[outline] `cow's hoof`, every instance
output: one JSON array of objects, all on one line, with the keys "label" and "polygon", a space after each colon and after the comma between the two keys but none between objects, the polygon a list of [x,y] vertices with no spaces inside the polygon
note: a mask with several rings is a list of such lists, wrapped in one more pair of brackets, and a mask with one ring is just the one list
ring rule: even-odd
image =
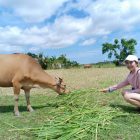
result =
[{"label": "cow's hoof", "polygon": [[34,109],[31,107],[26,109],[30,112],[34,112]]},{"label": "cow's hoof", "polygon": [[20,114],[19,112],[15,112],[14,114],[17,118],[18,116],[19,118]]}]

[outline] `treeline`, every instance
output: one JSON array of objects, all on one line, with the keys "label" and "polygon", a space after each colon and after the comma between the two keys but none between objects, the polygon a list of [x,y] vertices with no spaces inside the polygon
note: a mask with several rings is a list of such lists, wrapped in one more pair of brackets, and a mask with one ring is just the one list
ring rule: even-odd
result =
[{"label": "treeline", "polygon": [[65,68],[78,67],[80,66],[79,63],[78,63],[75,61],[70,61],[67,57],[66,59],[66,55],[61,55],[58,57],[53,56],[49,57],[47,55],[47,57],[42,54],[43,53],[37,54],[36,54],[28,52],[27,55],[28,55],[34,58],[39,62],[43,69],[58,69]]}]

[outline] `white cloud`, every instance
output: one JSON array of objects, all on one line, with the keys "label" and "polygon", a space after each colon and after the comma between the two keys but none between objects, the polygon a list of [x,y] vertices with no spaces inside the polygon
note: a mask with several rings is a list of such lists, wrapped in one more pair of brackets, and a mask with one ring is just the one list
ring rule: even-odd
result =
[{"label": "white cloud", "polygon": [[96,40],[93,38],[92,38],[85,40],[82,44],[83,46],[87,46],[92,45],[96,43]]},{"label": "white cloud", "polygon": [[94,1],[92,0],[79,0],[81,1],[77,1],[77,3],[71,3],[63,10],[67,12],[68,11],[71,9],[76,8],[74,9],[82,10],[89,15],[89,16],[92,20],[92,25],[89,31],[93,33],[98,35],[98,30],[100,30],[100,34],[102,34],[102,31],[107,34],[117,30],[123,30],[127,31],[132,29],[136,24],[140,23],[140,2],[137,0],[112,0],[105,0],[107,1],[101,0]]},{"label": "white cloud", "polygon": [[38,50],[40,47],[45,48],[61,48],[66,47],[72,45],[79,40],[80,36],[85,36],[87,28],[90,26],[91,22],[91,20],[87,18],[81,19],[76,19],[70,16],[63,16],[55,21],[54,24],[47,25],[42,27],[33,26],[33,27],[23,29],[19,27],[13,26],[0,27],[0,44],[5,44],[13,46],[19,46],[23,48],[26,46],[35,46],[31,48],[36,50],[34,47],[38,47]]},{"label": "white cloud", "polygon": [[15,53],[18,52],[16,53],[20,52],[24,52],[24,48],[21,47],[23,46],[18,46],[6,44],[0,44],[0,51],[2,52],[6,52],[7,54],[7,52],[11,53]]},{"label": "white cloud", "polygon": [[44,21],[44,20],[49,18],[54,14],[55,14],[60,7],[67,1],[69,0],[39,0],[28,1],[30,0],[11,0],[13,1],[5,0],[0,0],[0,5],[7,7],[12,9],[15,16],[19,16],[19,17],[23,18],[24,21],[29,22],[40,22]]},{"label": "white cloud", "polygon": [[44,43],[45,42],[43,38],[42,38],[40,34],[38,34],[39,30],[38,32],[39,29],[36,29],[36,32],[34,31],[34,27],[29,29],[24,29],[26,30],[16,27],[12,27],[9,26],[5,27],[1,27],[0,30],[0,43],[5,44],[20,46],[29,45],[39,45]]},{"label": "white cloud", "polygon": [[[44,0],[40,1],[41,0],[30,1],[26,0],[22,1],[16,0],[8,1],[10,0],[0,0],[0,5],[8,8],[13,10],[10,16],[11,17],[12,13],[15,17],[17,16],[24,20],[24,21],[28,23],[32,22],[34,26],[23,29],[18,26],[10,26],[0,27],[0,46],[7,46],[6,50],[13,48],[15,48],[23,50],[25,46],[31,46],[30,49],[33,50],[39,50],[41,46],[41,48],[61,48],[69,46],[87,38],[89,39],[79,43],[82,45],[90,45],[96,43],[96,38],[102,37],[102,38],[106,37],[113,32],[117,31],[117,30],[126,32],[129,31],[133,31],[133,29],[140,21],[140,3],[136,0],[105,0],[107,1],[101,0],[94,1],[92,0],[80,0],[75,3],[69,0],[54,0],[48,1]],[[84,11],[88,16],[81,18],[76,18],[71,15],[67,15],[67,12],[74,8]],[[42,24],[42,27],[39,27],[35,24],[39,22],[41,23],[45,20],[49,18],[54,15],[57,15],[55,21],[49,24]],[[60,7],[66,2],[68,2],[64,8]]]},{"label": "white cloud", "polygon": [[97,0],[99,1],[92,2],[92,4],[88,4],[90,5],[84,10],[89,13],[93,20],[94,26],[95,24],[97,28],[102,28],[106,30],[113,31],[120,29],[123,30],[128,30],[137,23],[139,22],[140,24],[140,14],[139,16],[140,10],[140,2],[139,2],[136,0],[130,1],[132,0],[126,0],[120,1],[122,0],[105,0],[107,1],[101,0]]},{"label": "white cloud", "polygon": [[[0,27],[0,44],[2,44],[2,46],[8,46],[7,49],[4,49],[5,51],[9,49],[9,50],[15,48],[12,46],[16,46],[18,50],[19,46],[20,47],[23,49],[25,48],[23,47],[29,46],[29,52],[31,47],[31,50],[40,50],[40,48],[61,48],[66,47],[75,43],[78,39],[78,37],[77,28],[71,32],[64,27],[64,29],[62,32],[56,27],[58,26],[54,24],[54,26],[48,26],[40,27],[34,26],[30,28],[27,28],[23,29],[18,27],[8,26],[4,27]],[[11,48],[9,47],[10,45],[11,47]]]}]

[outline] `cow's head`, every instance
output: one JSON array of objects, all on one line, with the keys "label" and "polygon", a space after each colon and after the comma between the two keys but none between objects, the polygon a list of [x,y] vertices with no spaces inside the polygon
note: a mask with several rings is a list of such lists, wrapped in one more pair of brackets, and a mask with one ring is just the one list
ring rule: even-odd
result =
[{"label": "cow's head", "polygon": [[63,78],[57,77],[55,77],[56,82],[55,89],[56,87],[56,92],[59,94],[66,94],[70,92],[67,88],[65,82],[64,84]]}]

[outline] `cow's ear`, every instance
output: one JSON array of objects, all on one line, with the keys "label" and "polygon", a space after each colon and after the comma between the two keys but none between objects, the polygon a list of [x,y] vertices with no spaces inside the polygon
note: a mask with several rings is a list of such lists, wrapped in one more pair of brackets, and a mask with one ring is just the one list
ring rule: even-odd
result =
[{"label": "cow's ear", "polygon": [[57,84],[61,84],[63,82],[63,78],[55,76],[56,81],[57,79]]},{"label": "cow's ear", "polygon": [[59,77],[55,76],[55,79],[58,80],[58,78]]},{"label": "cow's ear", "polygon": [[59,76],[59,83],[61,84],[63,82],[63,78],[60,78]]}]

